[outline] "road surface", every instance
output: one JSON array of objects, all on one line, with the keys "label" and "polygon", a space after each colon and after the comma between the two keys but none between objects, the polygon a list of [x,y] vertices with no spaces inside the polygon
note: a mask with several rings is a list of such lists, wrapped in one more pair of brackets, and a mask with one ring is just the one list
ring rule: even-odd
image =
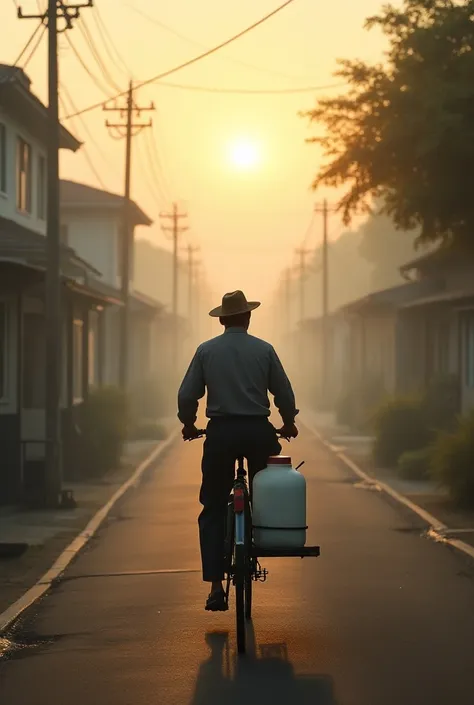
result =
[{"label": "road surface", "polygon": [[51,592],[18,627],[12,639],[22,645],[0,664],[0,703],[10,705],[326,705],[471,705],[474,701],[474,581],[470,566],[448,549],[424,537],[418,520],[393,507],[378,493],[358,484],[307,431],[290,447],[295,460],[307,459],[309,543],[319,543],[323,549],[320,559],[268,559],[268,583],[256,586],[253,631],[249,635],[253,654],[237,660],[233,611],[216,615],[203,611],[207,590],[200,580],[197,529],[200,441],[185,445],[178,442],[113,512],[110,520],[66,574],[67,580]]}]

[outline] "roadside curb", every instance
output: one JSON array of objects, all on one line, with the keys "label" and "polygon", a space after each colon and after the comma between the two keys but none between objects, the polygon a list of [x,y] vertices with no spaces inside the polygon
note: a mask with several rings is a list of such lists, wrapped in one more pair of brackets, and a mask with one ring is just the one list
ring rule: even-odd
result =
[{"label": "roadside curb", "polygon": [[46,593],[71,562],[95,534],[119,499],[132,487],[136,485],[149,467],[171,446],[178,436],[178,429],[172,431],[168,439],[152,451],[147,458],[140,463],[131,476],[119,488],[108,501],[89,521],[85,528],[76,536],[67,548],[63,550],[50,569],[25,593],[0,615],[0,639],[22,614],[26,610]]},{"label": "roadside curb", "polygon": [[448,537],[445,533],[449,530],[448,526],[424,509],[403,495],[398,492],[388,484],[381,481],[365,472],[350,458],[342,451],[333,445],[318,431],[317,431],[307,419],[302,418],[301,423],[316,437],[319,442],[345,465],[350,470],[363,481],[389,496],[395,502],[402,505],[423,520],[428,526],[428,532],[429,537],[438,542],[442,543],[451,547],[474,559],[474,547],[458,539]]}]

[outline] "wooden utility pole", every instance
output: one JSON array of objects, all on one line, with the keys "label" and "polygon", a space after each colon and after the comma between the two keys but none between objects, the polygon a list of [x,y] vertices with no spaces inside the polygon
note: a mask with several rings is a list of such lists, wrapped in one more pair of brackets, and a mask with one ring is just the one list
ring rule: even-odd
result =
[{"label": "wooden utility pole", "polygon": [[287,268],[284,272],[284,299],[285,321],[286,334],[289,334],[291,329],[291,298],[290,293],[291,273],[291,269]]},{"label": "wooden utility pole", "polygon": [[178,283],[179,263],[178,256],[180,235],[188,229],[188,227],[180,225],[181,220],[187,218],[187,213],[180,213],[177,203],[173,203],[173,208],[171,213],[162,212],[159,217],[165,220],[171,220],[171,226],[162,226],[163,232],[170,232],[173,243],[173,264],[172,287],[172,302],[173,324],[172,362],[176,374],[178,367],[179,346],[178,343]]},{"label": "wooden utility pole", "polygon": [[298,248],[300,249],[296,249],[296,253],[299,257],[299,263],[298,267],[300,288],[300,321],[304,321],[305,311],[305,281],[307,266],[306,261],[306,257],[311,254],[312,254],[312,250],[307,249],[303,248]]},{"label": "wooden utility pole", "polygon": [[152,119],[145,123],[136,121],[143,111],[148,112],[156,110],[153,103],[146,107],[139,107],[134,102],[132,81],[130,81],[125,106],[121,106],[116,104],[103,106],[103,111],[118,112],[121,117],[125,116],[125,120],[117,123],[110,123],[107,119],[106,126],[112,130],[117,130],[120,138],[125,137],[126,152],[125,157],[125,178],[123,212],[120,247],[121,251],[121,288],[122,300],[119,357],[119,384],[124,391],[128,389],[128,363],[130,308],[130,282],[131,270],[130,263],[133,244],[133,230],[130,211],[132,156],[132,138],[137,135],[144,129],[152,126]]},{"label": "wooden utility pole", "polygon": [[328,318],[329,310],[329,278],[328,255],[328,219],[329,215],[334,209],[330,207],[325,199],[322,206],[315,206],[315,212],[321,214],[323,218],[322,266],[322,310],[321,351],[321,378],[323,401],[327,401],[327,394],[328,390],[327,385],[328,378],[329,346]]},{"label": "wooden utility pole", "polygon": [[61,503],[62,481],[62,440],[60,403],[62,380],[62,310],[60,254],[59,173],[59,156],[60,136],[58,82],[58,34],[71,29],[74,21],[79,18],[81,9],[94,6],[92,0],[83,3],[69,4],[55,0],[48,0],[47,11],[39,14],[24,14],[21,7],[18,8],[18,19],[36,19],[46,24],[48,29],[48,115],[47,148],[48,167],[47,172],[47,211],[45,305],[46,360],[45,380],[46,384],[45,414],[46,476],[45,498],[48,505],[57,506]]},{"label": "wooden utility pole", "polygon": [[194,279],[195,269],[198,264],[194,257],[197,252],[199,252],[200,248],[196,246],[195,247],[190,244],[186,247],[188,258],[188,316],[191,329],[193,325],[193,309]]}]

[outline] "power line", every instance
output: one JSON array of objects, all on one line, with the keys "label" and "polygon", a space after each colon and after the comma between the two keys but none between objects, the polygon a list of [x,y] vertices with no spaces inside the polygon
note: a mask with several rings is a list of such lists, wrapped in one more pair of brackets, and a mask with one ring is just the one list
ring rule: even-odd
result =
[{"label": "power line", "polygon": [[25,70],[36,53],[40,45],[44,35],[46,32],[46,26],[43,26],[42,30],[37,38],[37,40],[32,49],[30,53],[23,64],[22,69]]},{"label": "power line", "polygon": [[153,173],[157,175],[155,177],[158,182],[162,181],[163,193],[168,196],[165,200],[170,201],[169,195],[170,191],[169,186],[163,166],[161,161],[155,136],[150,130],[145,134],[145,138],[148,142],[149,149],[148,150]]},{"label": "power line", "polygon": [[169,202],[169,199],[163,190],[160,182],[155,172],[154,171],[149,152],[145,145],[138,141],[137,144],[138,155],[143,171],[143,175],[150,194],[158,204],[163,204]]},{"label": "power line", "polygon": [[[108,89],[96,75],[92,72],[88,66],[70,37],[68,33],[64,36],[69,45],[80,64],[86,73],[100,91],[103,92],[107,99],[111,99],[109,95]],[[76,114],[80,117],[81,113],[79,110]],[[67,116],[68,119],[71,116]]]},{"label": "power line", "polygon": [[[100,145],[92,133],[83,117],[79,115],[79,119],[82,126],[90,141],[94,146],[104,161],[110,169],[114,169],[113,168],[108,159],[108,158]],[[77,108],[73,99],[70,92],[65,84],[61,82],[60,87],[66,97],[70,107],[74,110],[78,109]]]},{"label": "power line", "polygon": [[[294,2],[296,0],[287,0],[284,3],[262,18],[245,29],[211,49],[171,69],[144,81],[138,83],[135,88],[137,89],[146,86],[181,70],[188,67],[209,56],[215,53],[226,46],[237,40],[262,24]],[[97,103],[81,110],[80,113],[83,114],[97,108],[102,107],[103,103]],[[126,95],[126,91],[116,94],[115,99]],[[65,118],[68,119],[76,115],[72,115]]]},{"label": "power line", "polygon": [[[95,176],[102,189],[106,191],[108,190],[105,184],[95,166],[85,146],[86,145],[82,145],[82,152],[92,172]],[[58,95],[58,97],[62,108],[66,113],[67,109],[64,98],[60,92]]]},{"label": "power line", "polygon": [[[210,48],[198,41],[184,35],[178,31],[159,20],[151,16],[140,8],[129,5],[128,6],[131,10],[140,15],[148,21],[165,30],[184,41],[207,51]],[[270,74],[276,76],[285,78],[292,81],[296,80],[296,77],[266,68],[256,66],[247,62],[232,57],[224,56],[223,59],[250,69]]]},{"label": "power line", "polygon": [[[13,65],[13,66],[17,66],[33,42],[34,42],[35,38],[40,31],[43,26],[44,29],[44,25],[42,21],[40,21],[25,45],[18,56]],[[14,1],[15,5],[18,9],[16,2]]]},{"label": "power line", "polygon": [[316,86],[311,86],[299,88],[277,89],[231,89],[216,87],[209,87],[184,84],[180,84],[165,82],[161,82],[160,86],[178,89],[202,92],[222,94],[262,95],[270,95],[293,94],[326,90],[341,87],[347,84],[341,83]]},{"label": "power line", "polygon": [[87,25],[83,16],[78,24],[78,27],[85,40],[88,45],[95,60],[105,79],[114,90],[121,91],[120,87],[114,79],[102,59]]},{"label": "power line", "polygon": [[122,65],[123,69],[127,76],[127,78],[133,77],[133,73],[130,69],[118,50],[116,45],[108,29],[106,24],[102,18],[101,14],[97,5],[95,5],[92,13],[92,17],[96,26],[98,32],[101,38],[110,61],[114,64],[118,71],[123,70],[118,67],[118,62]]}]

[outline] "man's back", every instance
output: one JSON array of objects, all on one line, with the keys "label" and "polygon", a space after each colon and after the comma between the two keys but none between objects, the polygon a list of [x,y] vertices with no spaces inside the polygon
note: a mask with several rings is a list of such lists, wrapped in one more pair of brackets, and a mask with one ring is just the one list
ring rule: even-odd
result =
[{"label": "man's back", "polygon": [[208,395],[207,409],[210,416],[229,415],[244,415],[248,416],[267,415],[269,408],[268,393],[272,364],[273,347],[264,341],[249,334],[241,328],[230,328],[224,334],[205,343],[200,348],[199,353],[203,369]]},{"label": "man's back", "polygon": [[293,391],[274,348],[268,343],[247,333],[244,328],[230,327],[220,336],[201,344],[198,349],[181,386],[179,394],[180,417],[189,417],[189,404],[195,405],[195,399],[203,396],[206,388],[208,393],[207,406],[207,415],[210,419],[225,416],[270,416],[269,392],[275,396],[275,402],[284,417],[294,419],[295,411],[295,401]]}]

